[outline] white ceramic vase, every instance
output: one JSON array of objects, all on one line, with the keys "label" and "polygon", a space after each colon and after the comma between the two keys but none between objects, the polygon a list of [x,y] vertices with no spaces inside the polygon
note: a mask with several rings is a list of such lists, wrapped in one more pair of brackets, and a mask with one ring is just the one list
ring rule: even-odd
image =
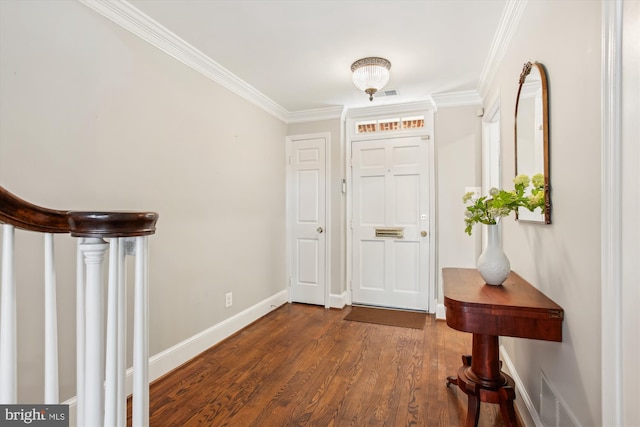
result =
[{"label": "white ceramic vase", "polygon": [[506,255],[502,249],[498,225],[487,225],[488,235],[487,245],[485,249],[478,259],[477,264],[477,268],[481,276],[487,284],[499,286],[506,280],[510,272],[510,263]]}]

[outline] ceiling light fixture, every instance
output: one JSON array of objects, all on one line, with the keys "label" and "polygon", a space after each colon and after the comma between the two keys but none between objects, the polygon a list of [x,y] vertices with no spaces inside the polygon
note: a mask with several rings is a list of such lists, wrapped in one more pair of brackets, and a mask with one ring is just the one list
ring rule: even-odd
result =
[{"label": "ceiling light fixture", "polygon": [[369,100],[372,101],[374,94],[388,83],[391,64],[387,59],[376,57],[367,57],[356,61],[350,66],[353,73],[353,82],[356,87],[369,95]]}]

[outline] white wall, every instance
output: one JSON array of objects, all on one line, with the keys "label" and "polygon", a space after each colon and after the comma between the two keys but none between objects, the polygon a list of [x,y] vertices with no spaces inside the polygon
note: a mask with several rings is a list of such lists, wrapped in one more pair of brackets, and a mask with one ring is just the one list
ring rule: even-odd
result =
[{"label": "white wall", "polygon": [[465,205],[462,200],[466,187],[481,187],[481,144],[482,118],[476,115],[477,106],[439,108],[435,116],[435,126],[437,193],[438,236],[437,253],[438,260],[437,289],[438,303],[443,305],[441,272],[442,268],[451,267],[474,268],[478,254],[482,228],[476,227],[471,237],[466,234],[464,219]]},{"label": "white wall", "polygon": [[506,339],[502,341],[535,407],[539,410],[541,371],[545,373],[577,422],[584,426],[599,426],[601,421],[600,336],[601,315],[600,310],[600,105],[601,3],[596,1],[563,1],[529,1],[487,99],[500,95],[502,114],[502,142],[503,186],[511,188],[514,173],[513,118],[518,80],[523,64],[529,60],[543,63],[548,70],[549,92],[552,225],[545,225],[517,222],[511,217],[505,220],[503,226],[503,243],[513,269],[565,309],[563,343],[556,343],[518,339]]},{"label": "white wall", "polygon": [[[158,353],[285,289],[285,124],[153,47],[74,0],[46,1],[0,0],[0,185],[31,202],[53,208],[85,210],[156,210],[160,215],[157,234],[150,239],[151,354]],[[32,261],[22,261],[18,271],[19,297],[23,305],[28,302],[37,308],[20,317],[21,378],[37,384],[41,375],[41,306],[41,279]],[[74,328],[74,244],[61,238],[58,261],[62,268],[58,280],[62,334],[62,400],[75,394],[72,337]],[[41,252],[28,236],[25,243],[19,243],[18,252]],[[39,401],[32,388],[20,390],[21,401]],[[232,290],[234,307],[224,309],[224,293]]]}]

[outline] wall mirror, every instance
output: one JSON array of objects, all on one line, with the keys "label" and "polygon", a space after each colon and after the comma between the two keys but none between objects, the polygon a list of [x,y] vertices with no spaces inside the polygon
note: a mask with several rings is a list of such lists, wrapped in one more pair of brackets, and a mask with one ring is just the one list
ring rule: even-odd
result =
[{"label": "wall mirror", "polygon": [[551,224],[550,206],[549,145],[548,109],[548,93],[546,72],[542,64],[534,62],[527,62],[523,68],[520,78],[515,110],[515,174],[525,174],[530,177],[541,172],[544,176],[544,187],[545,205],[542,210],[537,209],[533,212],[521,207],[515,216],[519,220]]}]

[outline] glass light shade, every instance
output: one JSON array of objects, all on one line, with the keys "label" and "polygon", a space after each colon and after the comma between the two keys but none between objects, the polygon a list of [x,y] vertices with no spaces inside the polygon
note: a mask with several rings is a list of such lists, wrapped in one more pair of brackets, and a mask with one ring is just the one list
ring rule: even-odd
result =
[{"label": "glass light shade", "polygon": [[389,70],[391,65],[389,61],[383,58],[372,57],[361,59],[353,63],[351,67],[353,74],[353,82],[356,87],[370,95],[370,101],[373,97],[373,94],[384,87],[389,82]]}]

